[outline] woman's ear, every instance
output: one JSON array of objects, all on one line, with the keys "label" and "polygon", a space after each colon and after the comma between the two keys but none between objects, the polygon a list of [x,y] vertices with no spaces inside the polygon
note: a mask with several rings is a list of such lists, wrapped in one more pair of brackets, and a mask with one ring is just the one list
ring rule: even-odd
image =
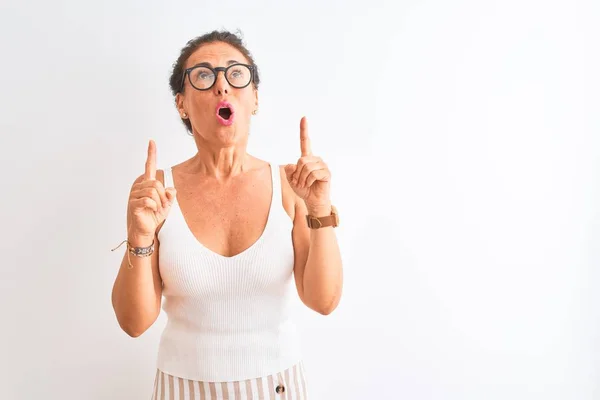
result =
[{"label": "woman's ear", "polygon": [[184,108],[184,97],[181,93],[177,93],[175,99],[176,107],[178,111],[181,118],[187,118],[187,114]]}]

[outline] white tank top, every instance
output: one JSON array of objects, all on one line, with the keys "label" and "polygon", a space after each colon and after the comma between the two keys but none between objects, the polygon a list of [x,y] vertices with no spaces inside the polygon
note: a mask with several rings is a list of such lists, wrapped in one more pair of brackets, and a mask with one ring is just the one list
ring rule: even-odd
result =
[{"label": "white tank top", "polygon": [[[293,222],[283,208],[279,168],[276,164],[270,164],[273,191],[268,219],[262,235],[251,247],[232,257],[225,257],[206,248],[195,238],[184,219],[176,199],[158,235],[160,241],[159,268],[163,283],[163,307],[168,319],[159,344],[157,367],[164,372],[185,379],[213,382],[236,381],[265,376],[279,372],[301,361],[300,345],[291,312],[291,302],[296,294],[293,275],[294,255],[291,234]],[[164,171],[165,187],[174,187],[171,167]]]}]

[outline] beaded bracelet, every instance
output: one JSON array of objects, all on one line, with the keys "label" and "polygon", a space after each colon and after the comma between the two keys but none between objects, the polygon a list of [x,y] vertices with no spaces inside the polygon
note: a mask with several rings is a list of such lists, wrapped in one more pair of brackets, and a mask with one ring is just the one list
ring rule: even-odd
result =
[{"label": "beaded bracelet", "polygon": [[127,239],[110,251],[116,251],[123,243],[127,243],[128,251],[127,256],[128,254],[128,265],[129,263],[128,269],[132,269],[133,267],[130,260],[130,254],[139,257],[147,257],[152,255],[155,249],[155,244],[154,239],[150,246],[146,247],[132,247]]}]

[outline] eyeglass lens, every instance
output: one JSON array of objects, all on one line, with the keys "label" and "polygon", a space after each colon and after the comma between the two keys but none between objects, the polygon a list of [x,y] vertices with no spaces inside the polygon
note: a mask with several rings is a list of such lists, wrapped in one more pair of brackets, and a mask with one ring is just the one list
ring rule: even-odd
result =
[{"label": "eyeglass lens", "polygon": [[[215,83],[216,75],[214,71],[206,67],[199,66],[191,70],[189,74],[191,84],[198,89],[202,90],[210,88]],[[237,88],[241,88],[247,86],[250,82],[252,76],[249,68],[243,65],[231,65],[225,72],[226,79],[230,85]]]}]

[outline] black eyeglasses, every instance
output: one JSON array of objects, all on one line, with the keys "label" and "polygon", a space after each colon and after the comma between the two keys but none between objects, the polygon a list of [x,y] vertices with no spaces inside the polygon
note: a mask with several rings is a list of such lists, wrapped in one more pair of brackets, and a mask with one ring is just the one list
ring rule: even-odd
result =
[{"label": "black eyeglasses", "polygon": [[192,86],[196,89],[202,91],[208,90],[212,88],[216,82],[218,72],[223,71],[225,78],[231,87],[240,89],[248,86],[254,80],[254,66],[238,63],[225,67],[194,66],[189,68],[184,71],[180,92],[184,86],[186,75]]}]

